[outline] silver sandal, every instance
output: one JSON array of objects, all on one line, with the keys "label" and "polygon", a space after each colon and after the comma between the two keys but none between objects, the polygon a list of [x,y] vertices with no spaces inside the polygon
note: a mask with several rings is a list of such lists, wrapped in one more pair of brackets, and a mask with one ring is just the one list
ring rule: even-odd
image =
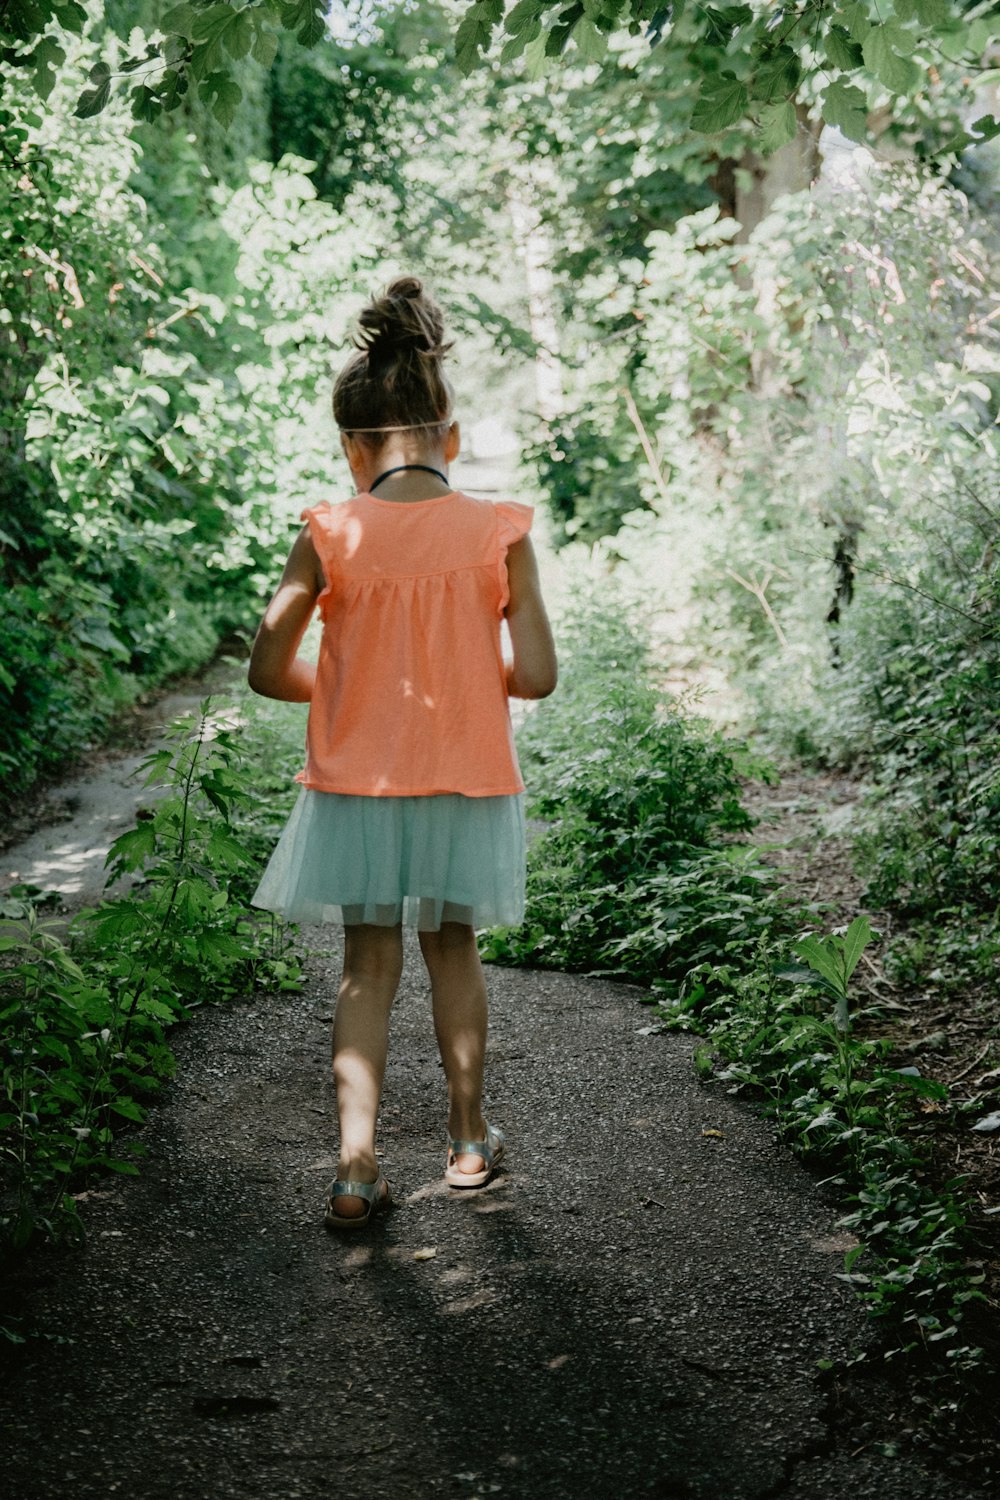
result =
[{"label": "silver sandal", "polygon": [[[446,1181],[453,1187],[470,1188],[482,1186],[490,1180],[496,1167],[505,1155],[505,1138],[502,1131],[486,1122],[486,1139],[478,1141],[463,1140],[449,1137],[445,1174]],[[469,1173],[459,1170],[455,1163],[458,1156],[465,1154],[483,1157],[484,1167],[480,1172]]]},{"label": "silver sandal", "polygon": [[[380,1170],[374,1183],[354,1180],[335,1180],[331,1185],[324,1223],[328,1229],[358,1230],[367,1227],[374,1213],[391,1206],[392,1200],[390,1185]],[[351,1216],[336,1213],[334,1209],[334,1199],[345,1196],[359,1197],[368,1203],[368,1210],[361,1215]]]}]

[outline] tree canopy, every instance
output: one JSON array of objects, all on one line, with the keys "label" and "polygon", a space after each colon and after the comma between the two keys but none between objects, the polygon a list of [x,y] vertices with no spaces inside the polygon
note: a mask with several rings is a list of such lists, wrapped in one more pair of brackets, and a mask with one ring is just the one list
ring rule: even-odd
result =
[{"label": "tree canopy", "polygon": [[[976,103],[977,87],[996,67],[988,54],[1000,31],[1000,8],[991,0],[836,0],[710,5],[681,0],[535,0],[473,0],[464,7],[450,43],[459,67],[466,75],[483,66],[522,71],[529,80],[539,78],[565,55],[581,66],[604,67],[612,54],[638,50],[661,54],[680,100],[676,128],[712,136],[740,123],[752,126],[759,151],[768,153],[793,140],[802,110],[840,128],[851,140],[864,141],[873,121],[928,104],[958,116],[939,149],[953,152],[1000,132],[1000,121]],[[105,60],[95,62],[75,106],[82,119],[103,111],[116,88],[128,91],[135,118],[149,122],[196,92],[223,126],[231,125],[244,94],[240,67],[248,61],[270,70],[285,36],[311,48],[328,32],[328,7],[319,0],[189,0],[165,9],[152,23],[128,28],[129,51],[116,72]],[[44,98],[67,59],[67,37],[84,31],[89,12],[78,0],[17,0],[0,11],[0,58],[7,67],[28,73]]]}]

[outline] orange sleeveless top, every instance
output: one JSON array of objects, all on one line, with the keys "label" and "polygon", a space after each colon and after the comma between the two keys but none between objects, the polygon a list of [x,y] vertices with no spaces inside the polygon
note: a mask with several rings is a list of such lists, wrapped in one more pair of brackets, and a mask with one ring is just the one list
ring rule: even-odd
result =
[{"label": "orange sleeveless top", "polygon": [[511,729],[499,627],[509,596],[505,558],[510,545],[530,530],[533,508],[515,502],[493,503],[454,492],[442,497],[402,504],[363,493],[340,503],[324,502],[303,512],[327,581],[318,601],[324,627],[307,729],[306,766],[295,779],[312,789],[368,796],[462,794],[475,797],[509,794],[523,790]]}]

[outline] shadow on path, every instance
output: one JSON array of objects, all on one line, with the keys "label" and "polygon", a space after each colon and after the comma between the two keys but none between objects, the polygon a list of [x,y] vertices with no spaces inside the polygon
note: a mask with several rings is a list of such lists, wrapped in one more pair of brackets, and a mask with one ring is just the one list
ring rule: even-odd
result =
[{"label": "shadow on path", "polygon": [[491,970],[490,1114],[508,1133],[508,1169],[483,1191],[462,1193],[444,1185],[444,1088],[418,956],[410,950],[394,1027],[380,1133],[398,1207],[359,1240],[325,1234],[320,1223],[335,1141],[327,1039],[339,964],[328,934],[317,934],[308,992],[201,1012],[179,1040],[179,1079],[142,1131],[150,1154],[141,1179],[100,1183],[84,1205],[91,1238],[82,1257],[39,1263],[26,1295],[28,1316],[49,1336],[7,1353],[2,1406],[6,1491],[22,1500],[126,1494],[142,1500],[292,1500],[296,1497],[602,1497],[610,1493],[729,1500],[879,1495],[879,1500],[968,1500],[985,1492],[835,1433],[816,1364],[864,1347],[868,1334],[851,1292],[833,1276],[843,1258],[828,1205],[762,1123],[724,1094],[696,1083],[686,1038],[640,1035],[646,1016],[629,987],[560,974]]}]

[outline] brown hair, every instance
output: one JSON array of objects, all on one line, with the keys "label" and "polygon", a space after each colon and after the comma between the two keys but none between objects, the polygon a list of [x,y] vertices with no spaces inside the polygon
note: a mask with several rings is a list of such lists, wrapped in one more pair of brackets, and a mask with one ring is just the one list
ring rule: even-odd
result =
[{"label": "brown hair", "polygon": [[382,296],[372,300],[361,312],[353,339],[356,350],[335,380],[333,395],[333,416],[340,429],[378,445],[384,435],[365,429],[424,427],[430,432],[439,424],[443,430],[450,421],[452,394],[442,368],[445,355],[453,345],[444,341],[444,319],[440,308],[415,276],[395,279]]}]

